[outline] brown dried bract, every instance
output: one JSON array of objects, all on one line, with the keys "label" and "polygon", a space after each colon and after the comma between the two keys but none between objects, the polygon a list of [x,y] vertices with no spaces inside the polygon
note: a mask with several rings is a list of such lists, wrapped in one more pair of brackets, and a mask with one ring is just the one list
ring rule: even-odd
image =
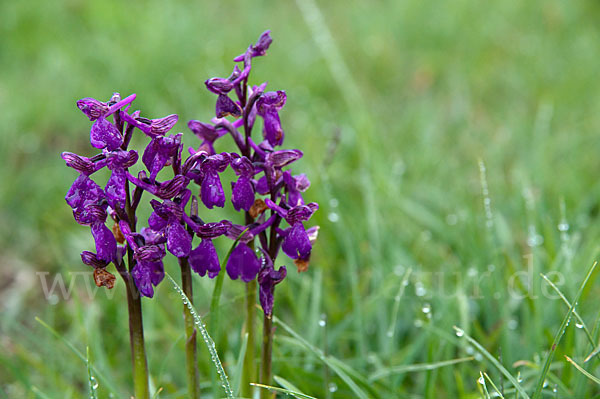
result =
[{"label": "brown dried bract", "polygon": [[294,262],[297,268],[298,273],[307,271],[309,266],[309,260],[301,259],[295,259]]},{"label": "brown dried bract", "polygon": [[95,284],[99,287],[106,287],[111,290],[114,286],[116,278],[114,275],[107,271],[103,268],[95,268],[93,273]]},{"label": "brown dried bract", "polygon": [[250,216],[255,219],[261,214],[268,208],[264,200],[260,199],[256,199],[251,207],[249,211]]},{"label": "brown dried bract", "polygon": [[118,243],[122,244],[125,242],[125,238],[119,227],[118,223],[114,223],[113,228],[112,226],[112,231],[115,238]]}]

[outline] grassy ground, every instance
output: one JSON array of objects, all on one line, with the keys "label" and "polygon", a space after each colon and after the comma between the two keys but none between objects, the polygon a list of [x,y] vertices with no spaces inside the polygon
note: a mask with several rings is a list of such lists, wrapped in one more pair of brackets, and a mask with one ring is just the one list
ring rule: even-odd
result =
[{"label": "grassy ground", "polygon": [[[104,291],[87,290],[78,253],[92,244],[88,229],[76,225],[63,198],[74,176],[58,156],[64,150],[89,155],[88,122],[75,107],[76,99],[88,96],[107,99],[113,91],[138,94],[137,106],[147,115],[180,114],[179,131],[189,119],[209,119],[215,98],[203,89],[204,78],[229,74],[232,59],[268,27],[275,39],[268,56],[254,62],[254,83],[269,80],[269,87],[287,90],[289,100],[283,115],[288,146],[305,150],[305,157],[294,169],[305,171],[313,182],[308,198],[322,204],[314,219],[322,228],[310,271],[301,275],[294,272],[277,288],[276,313],[298,336],[279,326],[275,338],[274,373],[315,397],[358,397],[473,398],[486,397],[478,378],[483,370],[507,397],[515,397],[513,385],[472,341],[456,335],[453,326],[459,326],[504,366],[529,395],[533,394],[553,340],[569,308],[539,275],[547,273],[569,300],[573,300],[589,267],[600,254],[599,182],[600,81],[597,76],[600,5],[595,1],[566,2],[557,0],[484,2],[378,1],[284,2],[98,2],[0,1],[0,348],[0,398],[80,398],[88,391],[87,365],[64,344],[66,340],[84,355],[89,345],[91,363],[100,371],[98,397],[126,397],[131,385],[124,288],[120,281],[109,299]],[[184,398],[183,333],[178,294],[164,282],[154,300],[143,302],[152,384],[159,398]],[[600,398],[598,386],[565,361],[564,354],[581,364],[594,347],[574,319],[557,347],[543,389],[544,398]],[[241,340],[243,286],[226,280],[221,312],[229,317],[214,340],[233,382]],[[596,344],[600,283],[594,273],[579,300],[577,310]],[[72,298],[44,298],[39,271],[74,282]],[[195,279],[196,304],[208,323],[212,280]],[[210,379],[212,367],[205,347],[199,346],[205,397],[213,395]],[[584,364],[587,371],[600,376],[597,358]],[[323,362],[300,338],[329,355]],[[58,339],[34,318],[39,317],[59,333]],[[438,362],[471,357],[468,361],[448,366]],[[175,276],[178,266],[171,262],[166,269]],[[198,144],[189,133],[186,144]]]}]

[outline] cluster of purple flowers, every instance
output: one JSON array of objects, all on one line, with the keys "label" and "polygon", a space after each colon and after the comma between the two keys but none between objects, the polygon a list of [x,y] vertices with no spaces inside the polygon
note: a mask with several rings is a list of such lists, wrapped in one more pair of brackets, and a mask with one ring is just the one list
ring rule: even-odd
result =
[{"label": "cluster of purple flowers", "polygon": [[[217,95],[215,117],[208,123],[190,120],[187,127],[202,140],[198,149],[188,148],[189,156],[183,160],[182,133],[168,134],[178,120],[177,114],[157,119],[144,118],[139,111],[129,112],[136,94],[123,98],[116,92],[107,103],[88,97],[80,100],[76,104],[93,123],[90,133],[90,144],[102,152],[90,158],[66,152],[61,155],[68,166],[80,173],[65,197],[78,224],[90,226],[95,243],[96,252],[85,251],[80,255],[84,263],[93,267],[97,285],[113,286],[114,278],[105,268],[112,262],[124,278],[131,277],[142,296],[153,297],[154,289],[164,278],[163,260],[168,252],[181,259],[185,259],[196,273],[213,278],[221,272],[220,260],[212,240],[222,235],[238,241],[226,264],[226,271],[230,278],[248,282],[257,278],[260,287],[259,298],[265,314],[272,313],[274,286],[286,277],[285,265],[276,270],[274,264],[280,249],[294,261],[300,272],[306,270],[319,227],[306,228],[305,223],[319,207],[316,203],[305,203],[302,194],[311,184],[305,175],[293,175],[286,167],[303,156],[302,152],[295,149],[277,149],[283,144],[284,136],[279,114],[286,101],[285,91],[266,91],[266,82],[256,87],[248,84],[252,60],[265,54],[272,40],[268,30],[242,54],[233,60],[237,63],[229,77],[208,79],[205,83],[209,91]],[[245,213],[243,225],[229,220],[214,222],[205,221],[205,211],[200,212],[198,197],[206,208],[223,207],[227,203],[220,175],[230,166],[238,177],[232,184],[231,200],[234,210]],[[132,174],[132,167],[137,166],[139,156],[135,150],[127,150],[135,130],[143,132],[150,140],[141,157],[144,166],[138,174]],[[153,210],[145,226],[138,231],[136,213],[145,192],[153,197],[149,202]],[[215,152],[215,141],[227,135],[231,136],[239,152]],[[111,173],[104,189],[90,177],[105,166]],[[257,118],[262,118],[262,139],[255,141],[251,134]],[[168,166],[172,171],[172,178],[164,180],[165,170]],[[199,237],[199,242],[194,248],[193,237]],[[129,256],[128,267],[123,258]]]}]

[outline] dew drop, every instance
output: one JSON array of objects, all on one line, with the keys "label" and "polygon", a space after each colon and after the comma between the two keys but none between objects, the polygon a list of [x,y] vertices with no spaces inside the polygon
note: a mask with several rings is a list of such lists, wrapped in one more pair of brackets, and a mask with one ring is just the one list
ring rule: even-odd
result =
[{"label": "dew drop", "polygon": [[478,380],[478,383],[481,385],[485,385],[485,381],[483,375],[481,375]]},{"label": "dew drop", "polygon": [[422,320],[420,319],[416,319],[414,322],[414,326],[417,328],[421,328],[423,325],[424,324]]},{"label": "dew drop", "polygon": [[50,305],[54,305],[58,304],[59,300],[59,298],[56,294],[52,294],[47,297],[47,300]]},{"label": "dew drop", "polygon": [[338,389],[338,387],[336,383],[332,382],[330,384],[329,382],[328,388],[329,392],[336,392]]},{"label": "dew drop", "polygon": [[415,282],[415,293],[417,296],[422,297],[426,295],[427,293],[427,291],[421,282],[417,282],[416,284]]},{"label": "dew drop", "polygon": [[581,329],[585,326],[581,323],[577,323],[575,324],[576,328]]},{"label": "dew drop", "polygon": [[423,241],[427,241],[431,240],[432,236],[432,235],[431,231],[428,230],[424,230],[421,234]]},{"label": "dew drop", "polygon": [[327,315],[323,313],[324,314],[321,314],[320,318],[318,323],[320,327],[325,327],[327,324]]},{"label": "dew drop", "polygon": [[511,330],[516,330],[518,326],[518,321],[515,319],[510,319],[507,324],[507,327]]},{"label": "dew drop", "polygon": [[458,220],[458,216],[455,214],[448,214],[446,217],[446,222],[447,224],[452,226],[457,224]]},{"label": "dew drop", "polygon": [[330,212],[328,215],[328,220],[333,223],[337,223],[339,220],[339,215],[335,212]]},{"label": "dew drop", "polygon": [[521,375],[520,370],[517,375],[517,382],[520,383],[524,380],[523,379]]},{"label": "dew drop", "polygon": [[396,265],[394,269],[394,274],[398,276],[400,276],[404,275],[405,269],[403,265]]},{"label": "dew drop", "polygon": [[463,337],[464,335],[464,330],[460,329],[461,328],[456,328],[456,333],[457,337]]},{"label": "dew drop", "polygon": [[329,201],[329,206],[333,208],[338,207],[339,203],[339,200],[336,198],[331,198]]},{"label": "dew drop", "polygon": [[422,307],[422,309],[421,309],[423,313],[428,314],[430,313],[432,309],[430,304],[429,303],[425,303]]},{"label": "dew drop", "polygon": [[565,222],[562,222],[558,224],[558,230],[562,232],[567,232],[569,229],[569,224]]},{"label": "dew drop", "polygon": [[483,356],[479,353],[475,353],[474,356],[475,360],[478,361],[478,362],[483,360]]}]

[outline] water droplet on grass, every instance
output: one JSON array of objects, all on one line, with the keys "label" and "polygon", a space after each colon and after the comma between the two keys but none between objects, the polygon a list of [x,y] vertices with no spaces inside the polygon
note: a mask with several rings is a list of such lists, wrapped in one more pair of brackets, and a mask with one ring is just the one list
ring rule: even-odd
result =
[{"label": "water droplet on grass", "polygon": [[335,212],[330,212],[328,215],[328,220],[333,223],[337,223],[339,220],[339,215]]},{"label": "water droplet on grass", "polygon": [[430,313],[432,309],[430,304],[429,303],[425,303],[422,307],[422,309],[421,309],[423,313],[428,314]]},{"label": "water droplet on grass", "polygon": [[427,291],[421,282],[417,282],[416,284],[415,282],[415,293],[417,296],[422,297],[426,295],[427,293]]},{"label": "water droplet on grass", "polygon": [[458,220],[458,216],[455,214],[448,214],[446,217],[446,222],[447,224],[452,226],[457,224]]},{"label": "water droplet on grass", "polygon": [[483,376],[484,375],[481,375],[478,380],[478,383],[481,385],[485,385],[485,380]]},{"label": "water droplet on grass", "polygon": [[329,205],[333,208],[337,207],[339,204],[339,202],[337,198],[331,198],[329,202]]},{"label": "water droplet on grass", "polygon": [[332,383],[329,383],[328,388],[329,392],[333,392],[332,393],[337,391],[338,389],[337,385],[334,382],[330,382]]},{"label": "water droplet on grass", "polygon": [[558,224],[558,230],[562,232],[565,232],[569,230],[569,224],[565,222],[562,222]]},{"label": "water droplet on grass", "polygon": [[463,337],[464,335],[464,330],[460,329],[461,328],[456,328],[456,336],[459,337]]},{"label": "water droplet on grass", "polygon": [[584,325],[580,323],[577,323],[575,324],[576,328],[581,329],[585,326]]}]

